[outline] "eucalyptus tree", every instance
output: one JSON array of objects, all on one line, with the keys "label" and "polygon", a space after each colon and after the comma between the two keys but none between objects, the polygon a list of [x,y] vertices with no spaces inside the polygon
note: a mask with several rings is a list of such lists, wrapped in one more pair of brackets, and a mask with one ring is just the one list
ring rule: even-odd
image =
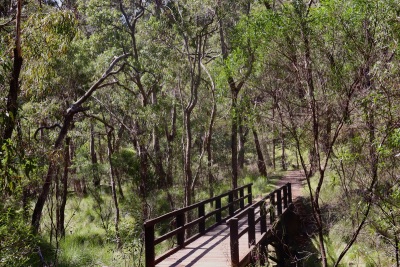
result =
[{"label": "eucalyptus tree", "polygon": [[235,26],[242,16],[249,16],[251,8],[252,1],[245,0],[236,2],[228,1],[218,1],[217,13],[219,24],[220,49],[222,57],[222,64],[225,65],[224,75],[230,90],[231,104],[231,160],[232,182],[232,188],[236,188],[238,184],[238,171],[239,167],[238,162],[238,136],[240,125],[240,115],[238,111],[238,104],[239,94],[243,88],[249,77],[252,72],[254,59],[254,43],[249,42],[249,40],[241,38],[240,32],[235,32]]},{"label": "eucalyptus tree", "polygon": [[[64,11],[36,14],[30,19],[33,26],[30,34],[26,41],[30,44],[29,56],[31,60],[29,65],[30,71],[26,73],[26,88],[28,94],[37,99],[42,99],[43,96],[49,97],[52,93],[55,97],[59,96],[60,91],[49,89],[52,87],[59,89],[64,89],[62,96],[63,100],[58,110],[65,110],[63,115],[56,114],[48,124],[40,128],[49,129],[59,128],[59,132],[50,139],[53,143],[52,153],[55,155],[62,153],[60,149],[66,136],[74,123],[74,117],[78,114],[89,109],[89,107],[83,107],[95,91],[110,84],[109,78],[117,72],[122,67],[118,63],[128,55],[123,53],[119,56],[114,58],[104,72],[91,81],[87,77],[84,72],[93,70],[92,74],[97,72],[86,65],[80,73],[70,65],[66,65],[66,62],[82,64],[85,54],[79,56],[80,47],[76,46],[79,40],[85,40],[82,34],[77,34],[75,17],[69,10]],[[54,158],[47,163],[47,173],[44,178],[43,184],[32,215],[32,225],[35,232],[38,231],[40,221],[44,205],[49,194],[50,188],[55,176],[57,167],[57,163]],[[110,58],[110,50],[105,52],[109,52],[99,56],[100,62],[105,65],[104,61],[110,61],[104,58]],[[36,31],[38,27],[48,31],[47,36],[41,35]],[[48,53],[41,53],[42,46],[51,41],[50,45],[47,45]],[[37,91],[30,91],[31,85],[36,85]],[[59,76],[64,71],[72,71],[64,76]],[[46,78],[39,81],[37,77],[41,75]],[[63,121],[58,124],[58,120]],[[58,57],[54,56],[58,53]]]},{"label": "eucalyptus tree", "polygon": [[[378,181],[378,151],[376,146],[386,139],[378,131],[379,122],[376,102],[372,101],[378,92],[376,82],[371,73],[382,62],[382,58],[391,58],[393,51],[388,52],[387,47],[393,47],[392,39],[393,35],[387,29],[395,14],[385,11],[385,5],[381,2],[323,1],[317,2],[294,1],[290,3],[284,3],[260,18],[262,23],[270,28],[266,31],[274,34],[264,35],[267,50],[264,56],[266,72],[271,72],[266,82],[271,91],[276,97],[276,104],[281,117],[281,123],[293,138],[302,167],[305,172],[314,217],[317,227],[317,233],[323,266],[329,265],[324,236],[327,226],[323,218],[324,212],[321,207],[323,200],[321,196],[322,188],[326,186],[327,173],[331,165],[335,164],[338,150],[351,145],[346,132],[357,127],[365,133],[368,164],[367,176],[356,186],[367,192],[374,192]],[[352,214],[355,218],[347,243],[333,264],[337,266],[354,243],[369,217],[373,197],[366,199]],[[382,14],[392,14],[383,19]],[[391,128],[387,128],[381,132],[387,132]]]}]

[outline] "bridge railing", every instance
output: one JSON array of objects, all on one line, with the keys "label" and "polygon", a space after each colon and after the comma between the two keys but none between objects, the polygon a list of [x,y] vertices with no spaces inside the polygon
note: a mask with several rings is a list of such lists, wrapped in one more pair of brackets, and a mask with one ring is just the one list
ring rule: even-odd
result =
[{"label": "bridge railing", "polygon": [[[154,219],[148,220],[144,223],[145,237],[145,255],[146,267],[152,267],[199,237],[209,230],[224,222],[228,219],[237,214],[248,207],[252,204],[252,184],[248,184],[243,186],[206,200],[200,202],[187,207],[182,208],[161,216]],[[158,257],[155,254],[155,246],[175,236],[177,245]],[[174,229],[160,236],[156,237],[155,225],[168,221],[175,221],[175,225]],[[197,232],[192,237],[185,238],[185,230],[192,229],[197,226]],[[197,210],[197,215],[189,222],[185,222],[186,215]],[[215,220],[213,224],[207,227],[206,220],[215,215]],[[206,213],[205,207],[208,203],[212,206],[212,210]],[[244,193],[247,188],[247,194]]]},{"label": "bridge railing", "polygon": [[[260,223],[261,234],[267,233],[267,217],[269,217],[271,226],[274,221],[275,221],[276,217],[282,214],[292,201],[291,183],[288,183],[277,189],[265,197],[250,206],[246,209],[235,215],[226,222],[230,228],[231,261],[232,266],[243,266],[243,264],[247,259],[245,258],[240,261],[239,256],[239,238],[248,233],[248,241],[249,247],[252,251],[257,242],[256,241],[256,225]],[[243,228],[239,233],[239,220],[246,216],[247,214],[247,227]],[[256,218],[256,210],[260,214]]]}]

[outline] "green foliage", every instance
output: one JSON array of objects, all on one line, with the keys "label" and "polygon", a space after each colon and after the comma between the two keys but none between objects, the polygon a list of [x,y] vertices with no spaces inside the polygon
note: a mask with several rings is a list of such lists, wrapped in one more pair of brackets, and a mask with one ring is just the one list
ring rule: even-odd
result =
[{"label": "green foliage", "polygon": [[25,266],[28,261],[36,251],[36,245],[37,239],[31,233],[30,226],[26,223],[21,210],[16,210],[12,208],[7,208],[2,204],[0,207],[0,234],[1,238],[0,243],[0,266]]}]

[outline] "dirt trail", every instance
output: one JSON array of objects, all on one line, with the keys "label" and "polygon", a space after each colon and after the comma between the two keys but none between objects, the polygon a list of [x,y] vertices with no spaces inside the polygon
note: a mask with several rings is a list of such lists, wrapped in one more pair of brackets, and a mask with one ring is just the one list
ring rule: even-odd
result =
[{"label": "dirt trail", "polygon": [[276,187],[278,188],[290,182],[291,183],[292,195],[292,199],[294,199],[300,196],[302,196],[302,190],[305,179],[305,176],[303,170],[293,170],[287,172],[284,177],[277,182]]}]

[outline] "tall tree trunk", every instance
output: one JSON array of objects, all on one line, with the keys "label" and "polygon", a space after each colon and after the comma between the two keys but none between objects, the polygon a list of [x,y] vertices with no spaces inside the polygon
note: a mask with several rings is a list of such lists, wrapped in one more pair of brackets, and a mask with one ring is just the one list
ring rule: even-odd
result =
[{"label": "tall tree trunk", "polygon": [[238,142],[239,140],[238,147],[238,168],[241,170],[243,170],[244,166],[245,156],[245,149],[246,135],[247,135],[244,125],[243,127],[243,123],[242,114],[237,115],[239,116],[238,120],[239,124],[238,131],[239,137]]},{"label": "tall tree trunk", "polygon": [[95,188],[98,188],[100,185],[100,177],[98,167],[97,154],[96,156],[95,145],[94,128],[93,124],[91,124],[90,131],[90,151],[92,167],[93,180],[93,184]]},{"label": "tall tree trunk", "polygon": [[115,226],[115,233],[117,248],[120,249],[122,245],[119,230],[120,213],[117,195],[116,190],[115,176],[113,163],[112,160],[113,149],[112,144],[112,130],[108,130],[107,133],[107,144],[108,150],[107,154],[109,163],[109,167],[110,181],[112,192],[112,197],[114,205],[115,211],[115,216],[114,220]]},{"label": "tall tree trunk", "polygon": [[62,188],[61,201],[59,211],[59,218],[57,222],[57,231],[63,239],[64,236],[65,238],[65,209],[67,200],[68,188],[68,177],[70,162],[70,152],[69,148],[70,144],[70,137],[67,137],[66,139],[64,151],[64,169],[62,179]]},{"label": "tall tree trunk", "polygon": [[265,163],[258,136],[257,131],[253,128],[252,132],[253,132],[254,139],[257,155],[258,158],[257,163],[258,168],[261,176],[267,177],[267,171]]},{"label": "tall tree trunk", "polygon": [[174,142],[176,134],[176,105],[175,103],[171,112],[171,129],[169,132],[168,127],[166,124],[165,133],[167,137],[167,160],[166,158],[167,164],[166,179],[167,187],[171,187],[173,184],[173,172],[174,158],[173,154],[174,150]]},{"label": "tall tree trunk", "polygon": [[16,24],[15,47],[13,51],[14,55],[13,69],[11,77],[9,91],[7,96],[6,115],[4,118],[5,122],[5,129],[2,136],[2,142],[6,140],[11,138],[16,125],[19,105],[18,104],[18,97],[20,89],[19,84],[19,79],[20,73],[22,66],[23,60],[21,50],[21,24],[22,0],[18,0],[17,5]]},{"label": "tall tree trunk", "polygon": [[282,152],[281,157],[281,166],[282,170],[287,170],[286,153],[286,152],[285,135],[283,131],[283,126],[281,129],[281,133],[280,135]]},{"label": "tall tree trunk", "polygon": [[313,144],[313,156],[315,156],[315,161],[317,162],[320,175],[317,187],[315,191],[315,197],[312,196],[310,191],[311,204],[313,207],[313,215],[316,221],[317,225],[319,245],[320,247],[321,259],[323,267],[328,267],[328,262],[323,232],[324,228],[321,211],[319,205],[319,195],[322,184],[324,179],[325,171],[321,165],[319,140],[320,134],[318,115],[318,111],[319,107],[317,102],[315,98],[315,90],[313,76],[313,72],[311,55],[311,51],[309,39],[309,32],[308,25],[306,20],[301,20],[301,32],[305,51],[304,55],[305,59],[306,81],[308,90],[308,104],[310,109],[312,113],[312,122]]},{"label": "tall tree trunk", "polygon": [[[154,125],[152,133],[153,145],[154,152],[155,156],[155,171],[157,175],[158,179],[158,187],[161,188],[166,187],[167,182],[166,179],[166,173],[163,166],[162,153],[160,146],[159,135],[159,129],[158,125]],[[152,105],[156,105],[158,104],[157,95],[156,89],[153,89],[152,94]]]},{"label": "tall tree trunk", "polygon": [[149,212],[146,201],[148,188],[147,187],[147,180],[149,177],[149,161],[147,151],[145,145],[140,144],[140,142],[136,140],[136,145],[139,156],[139,161],[140,169],[139,176],[140,174],[139,195],[142,203],[142,209],[143,221],[144,221],[149,218]]},{"label": "tall tree trunk", "polygon": [[275,123],[276,113],[275,108],[273,108],[273,115],[272,124],[273,122],[272,129],[273,134],[272,137],[272,159],[273,169],[275,172],[276,168],[276,139],[275,135],[276,131],[276,121]]},{"label": "tall tree trunk", "polygon": [[231,98],[232,96],[231,103],[231,158],[232,180],[232,189],[234,189],[238,187],[238,132],[237,109],[237,105],[238,91],[236,90],[231,89]]},{"label": "tall tree trunk", "polygon": [[185,127],[185,131],[184,154],[184,162],[185,184],[185,201],[184,206],[188,206],[192,204],[193,193],[191,189],[192,188],[193,178],[192,170],[191,165],[191,149],[192,143],[191,120],[191,111],[185,110],[184,119]]}]

